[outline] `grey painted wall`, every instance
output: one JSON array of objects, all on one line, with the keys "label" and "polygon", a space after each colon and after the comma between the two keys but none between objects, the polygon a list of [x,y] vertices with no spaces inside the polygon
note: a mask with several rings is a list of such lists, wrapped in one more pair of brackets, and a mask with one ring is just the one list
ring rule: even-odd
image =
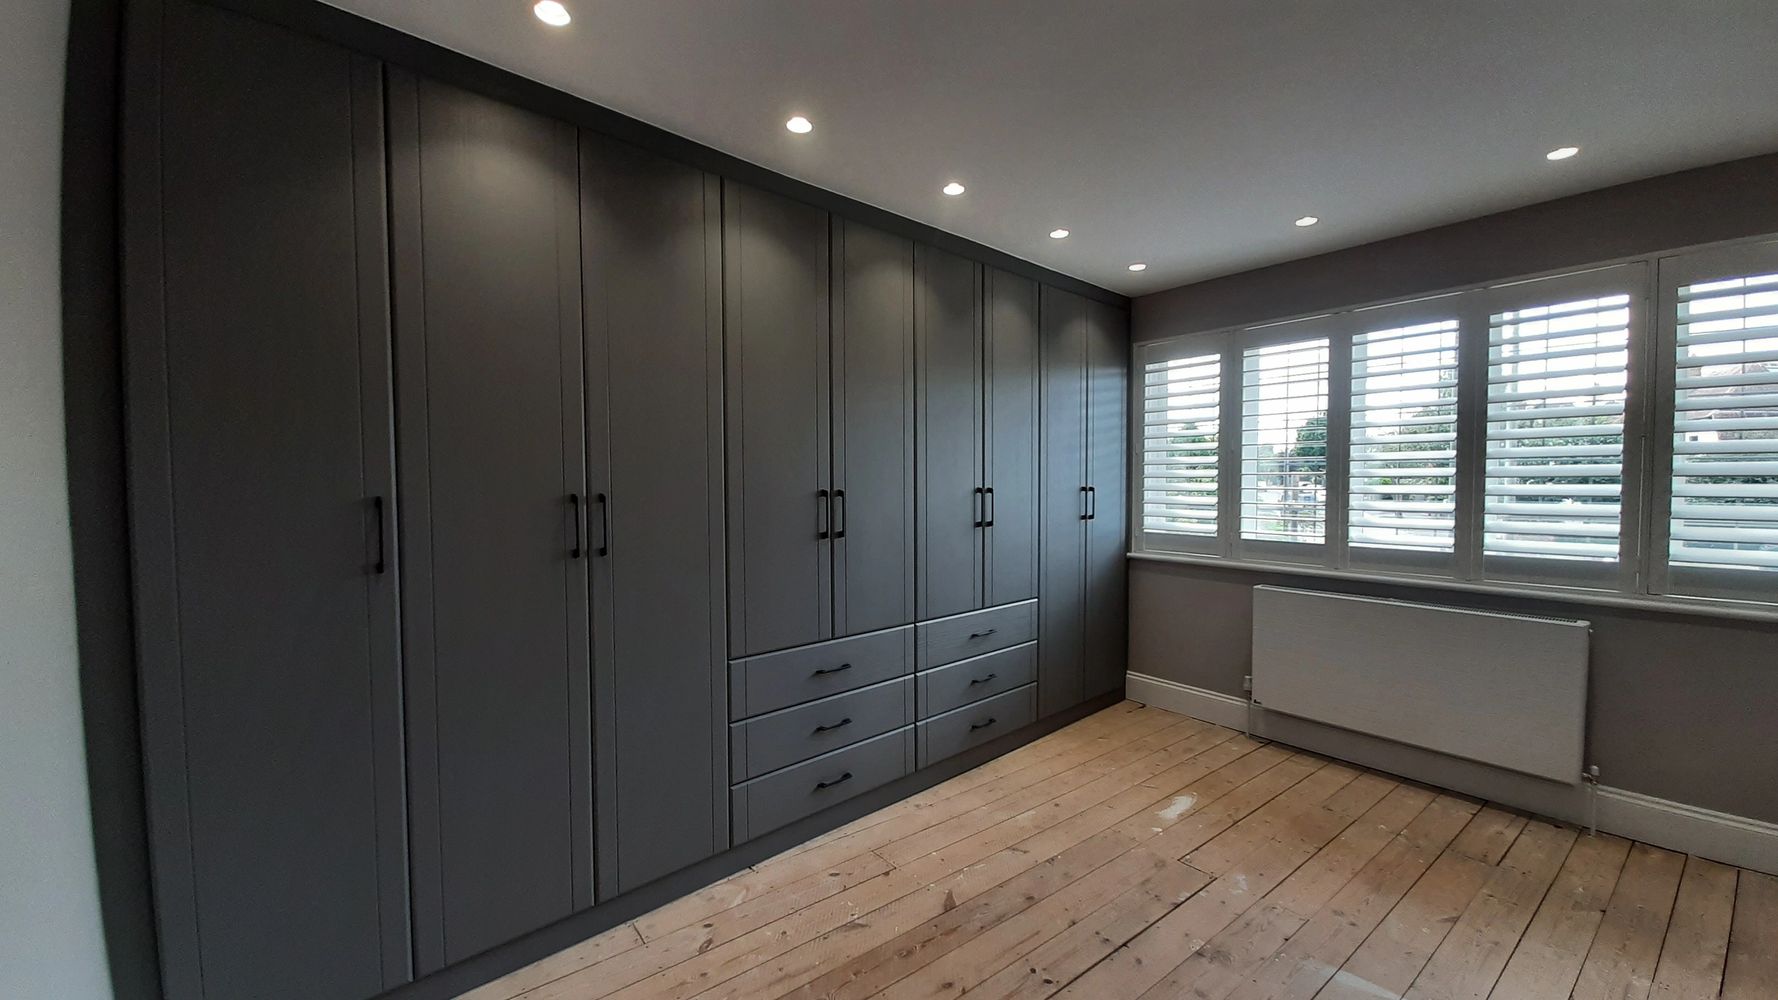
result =
[{"label": "grey painted wall", "polygon": [[59,195],[63,64],[69,7],[65,0],[12,5],[0,41],[0,186],[0,996],[94,1000],[111,997],[101,931],[88,799],[77,667],[63,433],[59,282]]},{"label": "grey painted wall", "polygon": [[[1585,618],[1594,622],[1588,756],[1609,786],[1778,823],[1778,625],[1768,624],[1241,570],[1132,560],[1130,573],[1130,670],[1237,696],[1249,663],[1252,586],[1265,583],[1422,600],[1461,606]],[[1134,300],[1134,342],[1450,288],[1673,247],[1778,232],[1778,154],[1650,179],[1291,263],[1185,286]]]}]

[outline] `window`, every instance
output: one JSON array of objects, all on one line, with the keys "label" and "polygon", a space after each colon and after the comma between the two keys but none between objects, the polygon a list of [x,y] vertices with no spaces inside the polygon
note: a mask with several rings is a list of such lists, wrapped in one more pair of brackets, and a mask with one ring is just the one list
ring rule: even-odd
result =
[{"label": "window", "polygon": [[1291,543],[1323,543],[1326,535],[1329,341],[1323,338],[1249,349],[1243,353],[1241,522],[1240,537],[1244,540]]},{"label": "window", "polygon": [[1677,290],[1668,556],[1668,568],[1725,571],[1733,575],[1763,574],[1766,597],[1778,596],[1778,273],[1683,284]]},{"label": "window", "polygon": [[1491,316],[1488,359],[1483,556],[1575,563],[1615,564],[1619,558],[1623,484],[1630,299],[1623,294],[1499,312]]},{"label": "window", "polygon": [[1349,465],[1348,543],[1353,546],[1427,553],[1452,553],[1455,536],[1457,444],[1458,322],[1453,319],[1357,334],[1352,342]]},{"label": "window", "polygon": [[1143,390],[1141,532],[1215,538],[1218,534],[1221,355],[1214,353],[1150,361],[1143,366]]}]

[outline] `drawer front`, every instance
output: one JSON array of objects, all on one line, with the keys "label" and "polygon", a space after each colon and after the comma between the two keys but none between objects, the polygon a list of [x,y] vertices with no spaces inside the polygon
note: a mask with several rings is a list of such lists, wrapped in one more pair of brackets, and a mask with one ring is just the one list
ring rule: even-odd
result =
[{"label": "drawer front", "polygon": [[914,766],[914,728],[909,726],[736,786],[730,791],[734,842],[738,844],[909,774]]},{"label": "drawer front", "polygon": [[731,719],[737,720],[866,686],[913,673],[914,626],[904,626],[742,659],[731,662]]},{"label": "drawer front", "polygon": [[1036,685],[1030,684],[972,704],[918,724],[918,767],[924,767],[1019,729],[1035,721]]},{"label": "drawer front", "polygon": [[739,782],[827,753],[908,725],[914,721],[914,677],[905,677],[731,724],[731,780]]},{"label": "drawer front", "polygon": [[1037,600],[1030,600],[917,624],[917,659],[919,670],[934,667],[1032,641],[1036,638],[1037,618]]},{"label": "drawer front", "polygon": [[1032,642],[968,659],[920,673],[917,677],[918,689],[917,706],[920,719],[927,719],[1034,682],[1036,678],[1036,643]]}]

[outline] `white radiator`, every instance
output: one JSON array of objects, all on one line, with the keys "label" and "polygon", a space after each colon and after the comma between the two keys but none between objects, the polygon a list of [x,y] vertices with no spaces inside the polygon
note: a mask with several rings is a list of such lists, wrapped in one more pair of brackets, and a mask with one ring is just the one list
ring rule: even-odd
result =
[{"label": "white radiator", "polygon": [[1254,588],[1252,655],[1253,699],[1266,709],[1566,783],[1578,782],[1582,768],[1590,624],[1583,621],[1473,611],[1407,602],[1262,586]]}]

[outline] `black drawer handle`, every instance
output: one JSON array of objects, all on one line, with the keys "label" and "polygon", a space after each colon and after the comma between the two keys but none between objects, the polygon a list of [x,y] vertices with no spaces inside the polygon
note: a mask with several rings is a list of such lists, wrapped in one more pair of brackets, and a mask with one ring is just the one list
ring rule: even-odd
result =
[{"label": "black drawer handle", "polygon": [[818,725],[814,730],[815,735],[839,729],[851,724],[853,720],[849,716],[836,723],[829,725]]},{"label": "black drawer handle", "polygon": [[983,489],[984,499],[984,514],[982,526],[992,528],[995,523],[995,506],[994,491],[992,487],[987,487]]},{"label": "black drawer handle", "polygon": [[996,634],[998,630],[997,628],[991,628],[984,631],[978,632],[973,632],[967,637],[970,640],[987,637]]},{"label": "black drawer handle", "polygon": [[387,544],[385,510],[385,499],[381,495],[373,497],[373,514],[376,524],[376,554],[373,566],[375,574],[384,574],[387,570],[386,548]]},{"label": "black drawer handle", "polygon": [[583,552],[583,520],[581,496],[577,493],[569,493],[568,498],[571,510],[572,532],[573,539],[569,554],[571,559],[581,559]]},{"label": "black drawer handle", "polygon": [[819,488],[816,492],[817,506],[817,539],[825,540],[831,537],[830,524],[832,513],[828,490]]},{"label": "black drawer handle", "polygon": [[997,672],[991,672],[988,676],[972,679],[969,683],[970,686],[991,682],[997,678]]},{"label": "black drawer handle", "polygon": [[987,728],[993,725],[997,722],[997,718],[992,717],[984,722],[971,725],[970,730],[975,731]]},{"label": "black drawer handle", "polygon": [[852,664],[848,662],[834,667],[822,668],[816,669],[812,675],[817,677],[840,673],[851,668]]},{"label": "black drawer handle", "polygon": [[836,786],[850,780],[853,776],[852,772],[847,771],[840,776],[830,780],[825,780],[817,783],[815,787],[817,791]]}]

